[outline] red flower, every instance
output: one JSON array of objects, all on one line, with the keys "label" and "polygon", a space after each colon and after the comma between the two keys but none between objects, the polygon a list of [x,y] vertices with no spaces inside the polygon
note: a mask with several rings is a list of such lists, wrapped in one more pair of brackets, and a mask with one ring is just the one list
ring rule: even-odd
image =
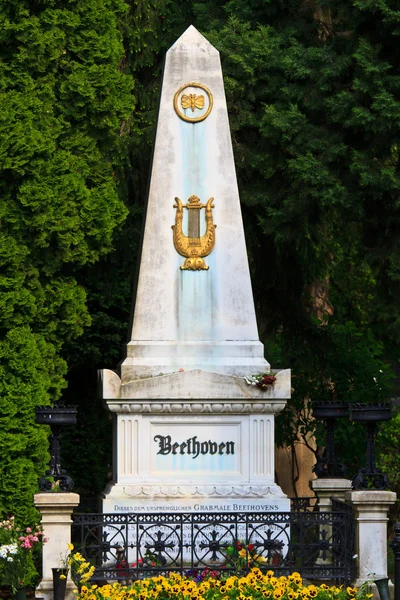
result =
[{"label": "red flower", "polygon": [[256,385],[262,389],[266,389],[269,386],[273,385],[276,380],[276,377],[271,375],[264,375],[263,377]]},{"label": "red flower", "polygon": [[253,552],[253,551],[255,547],[255,545],[253,544],[249,544],[248,546],[248,550],[250,553]]}]

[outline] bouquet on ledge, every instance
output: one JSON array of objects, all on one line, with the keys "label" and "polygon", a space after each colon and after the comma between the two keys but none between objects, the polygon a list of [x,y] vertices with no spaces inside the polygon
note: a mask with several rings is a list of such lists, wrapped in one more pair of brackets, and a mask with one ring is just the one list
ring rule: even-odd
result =
[{"label": "bouquet on ledge", "polygon": [[47,541],[40,526],[22,528],[18,526],[13,515],[9,518],[0,522],[0,585],[10,586],[15,594],[18,589],[32,584],[37,576],[37,572],[35,566],[35,559],[39,554],[43,545]]}]

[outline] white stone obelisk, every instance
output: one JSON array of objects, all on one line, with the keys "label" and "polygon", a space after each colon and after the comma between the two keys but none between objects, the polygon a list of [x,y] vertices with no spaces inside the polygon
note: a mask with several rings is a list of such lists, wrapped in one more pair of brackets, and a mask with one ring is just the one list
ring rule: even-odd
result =
[{"label": "white stone obelisk", "polygon": [[102,393],[110,410],[117,414],[114,481],[104,500],[104,509],[111,510],[165,507],[165,502],[201,511],[199,499],[205,499],[205,506],[263,506],[287,507],[287,500],[274,482],[274,414],[282,409],[290,393],[290,370],[275,373],[277,382],[266,391],[248,385],[243,378],[247,374],[270,373],[258,335],[219,53],[192,25],[168,51],[165,66],[132,331],[120,373],[102,370]]},{"label": "white stone obelisk", "polygon": [[[188,368],[240,375],[269,370],[258,335],[243,228],[219,53],[192,25],[178,40],[167,53],[160,105],[138,287],[131,338],[122,370],[122,379],[152,376]],[[180,270],[184,261],[174,248],[171,227],[175,221],[174,198],[179,197],[185,204],[191,195],[197,195],[204,204],[210,197],[214,197],[213,219],[217,226],[215,248],[206,260],[209,270],[195,271]],[[213,104],[209,115],[200,122],[185,121],[176,113],[173,101],[178,89],[192,82],[203,84],[212,94]],[[188,85],[179,96],[195,93],[204,97],[204,110],[177,108],[189,118],[197,118],[207,110],[209,99],[205,90]]]}]

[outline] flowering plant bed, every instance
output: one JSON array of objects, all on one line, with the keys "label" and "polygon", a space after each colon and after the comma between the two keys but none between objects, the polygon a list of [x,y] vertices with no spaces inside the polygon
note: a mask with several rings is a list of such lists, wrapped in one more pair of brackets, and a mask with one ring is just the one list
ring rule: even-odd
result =
[{"label": "flowering plant bed", "polygon": [[183,577],[176,573],[171,573],[167,576],[159,576],[136,581],[131,585],[127,586],[117,583],[102,586],[92,585],[82,586],[80,592],[76,597],[80,600],[145,600],[149,599],[162,600],[240,600],[253,599],[262,600],[266,598],[273,600],[366,600],[372,596],[367,586],[358,589],[351,587],[329,587],[324,584],[317,586],[304,584],[299,573],[295,572],[288,576],[275,577],[273,571],[268,571],[265,575],[258,568],[254,568],[245,576],[232,575],[227,577],[222,577],[217,573],[210,572],[207,577],[199,579],[198,575],[194,577]]},{"label": "flowering plant bed", "polygon": [[39,553],[42,546],[47,540],[43,535],[43,531],[39,526],[33,529],[29,527],[23,529],[17,525],[13,516],[0,522],[0,585],[10,586],[14,593],[21,588],[32,584],[37,574],[34,562],[35,557]]}]

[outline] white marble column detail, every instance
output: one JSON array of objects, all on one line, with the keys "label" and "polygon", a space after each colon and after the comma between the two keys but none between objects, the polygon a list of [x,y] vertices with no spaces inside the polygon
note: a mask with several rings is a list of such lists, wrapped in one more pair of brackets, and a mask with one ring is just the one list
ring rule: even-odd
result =
[{"label": "white marble column detail", "polygon": [[255,415],[250,417],[251,421],[250,430],[251,452],[250,455],[250,477],[253,481],[269,483],[274,481],[274,467],[273,460],[274,458],[272,450],[274,446],[274,415]]},{"label": "white marble column detail", "polygon": [[140,470],[140,464],[139,466],[140,454],[139,423],[141,416],[123,413],[118,415],[118,438],[117,442],[118,450],[118,469],[117,480],[121,482],[127,481],[131,483],[132,477],[138,477]]}]

